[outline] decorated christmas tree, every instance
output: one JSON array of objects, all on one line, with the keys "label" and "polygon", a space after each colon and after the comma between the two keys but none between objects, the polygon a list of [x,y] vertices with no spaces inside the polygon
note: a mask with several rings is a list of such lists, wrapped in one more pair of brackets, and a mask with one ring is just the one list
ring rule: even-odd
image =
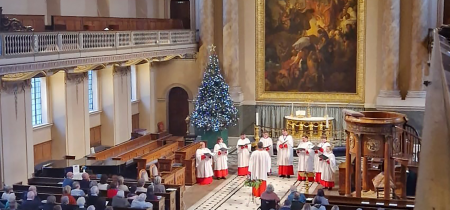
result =
[{"label": "decorated christmas tree", "polygon": [[192,125],[198,130],[204,133],[207,132],[218,132],[224,130],[229,126],[234,126],[238,119],[238,110],[234,105],[229,93],[229,88],[220,72],[219,61],[217,54],[215,52],[215,46],[210,46],[209,48],[210,54],[208,63],[204,73],[203,80],[200,86],[194,110],[190,117]]}]

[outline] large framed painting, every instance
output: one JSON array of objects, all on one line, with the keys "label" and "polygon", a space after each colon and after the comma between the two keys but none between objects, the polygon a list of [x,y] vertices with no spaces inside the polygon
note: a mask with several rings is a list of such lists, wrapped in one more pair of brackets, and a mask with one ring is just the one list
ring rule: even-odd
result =
[{"label": "large framed painting", "polygon": [[365,0],[257,0],[256,13],[256,78],[257,100],[309,101],[328,102],[359,103],[364,102],[365,22]]}]

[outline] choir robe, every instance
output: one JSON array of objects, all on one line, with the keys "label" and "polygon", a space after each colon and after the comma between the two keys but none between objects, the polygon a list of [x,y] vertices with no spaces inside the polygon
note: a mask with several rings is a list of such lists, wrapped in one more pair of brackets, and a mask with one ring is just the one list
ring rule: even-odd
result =
[{"label": "choir robe", "polygon": [[208,153],[212,154],[210,150],[208,148],[204,148],[202,149],[197,149],[196,154],[196,169],[197,183],[201,185],[206,185],[212,183],[213,170],[212,169],[212,160],[203,154]]},{"label": "choir robe", "polygon": [[[305,174],[303,173],[306,172],[314,172],[314,150],[311,148],[315,146],[312,143],[308,141],[309,142],[300,142],[300,143],[297,148],[301,148],[305,149],[305,151],[301,151],[297,153],[298,155],[298,180],[302,181],[306,180],[306,176],[300,176]],[[308,177],[308,181],[314,181],[314,177]]]},{"label": "choir robe", "polygon": [[292,136],[288,135],[289,136],[280,136],[277,142],[277,154],[278,174],[281,175],[287,176],[290,175],[294,175],[293,164],[293,140]]},{"label": "choir robe", "polygon": [[315,177],[315,181],[320,183],[321,179],[321,174],[322,166],[323,162],[318,159],[320,159],[319,157],[325,150],[326,152],[326,147],[331,146],[328,142],[324,143],[322,142],[317,145],[319,147],[321,147],[321,149],[317,151],[314,152],[316,152],[314,158],[314,167]]},{"label": "choir robe", "polygon": [[248,169],[250,154],[251,149],[250,140],[247,138],[243,139],[239,139],[237,143],[238,164],[238,176],[244,176],[248,175]]},{"label": "choir robe", "polygon": [[263,147],[270,147],[265,150],[268,151],[270,156],[273,156],[273,142],[271,138],[270,137],[266,138],[262,138],[264,137],[260,138],[260,141],[263,142]]},{"label": "choir robe", "polygon": [[323,164],[322,170],[321,173],[321,180],[320,184],[327,188],[331,188],[334,187],[334,180],[333,176],[335,171],[336,163],[335,155],[331,152],[327,153],[328,152],[324,152],[324,155],[328,157],[330,159],[324,160],[322,160]]},{"label": "choir robe", "polygon": [[249,171],[251,175],[251,180],[262,180],[262,182],[258,189],[254,188],[252,189],[254,197],[260,197],[262,193],[266,190],[266,182],[268,177],[267,175],[271,168],[271,159],[270,154],[263,150],[255,150],[251,155],[249,162]]},{"label": "choir robe", "polygon": [[225,178],[228,174],[228,170],[227,159],[228,161],[227,153],[219,150],[222,148],[227,148],[227,146],[223,143],[219,143],[221,144],[216,144],[214,147],[214,176],[218,178]]}]

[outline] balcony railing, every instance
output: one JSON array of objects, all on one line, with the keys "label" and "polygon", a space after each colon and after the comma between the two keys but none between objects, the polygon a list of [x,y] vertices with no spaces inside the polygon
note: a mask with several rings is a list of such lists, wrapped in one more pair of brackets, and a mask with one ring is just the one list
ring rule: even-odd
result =
[{"label": "balcony railing", "polygon": [[1,48],[0,55],[0,65],[2,59],[14,57],[27,56],[35,56],[62,53],[68,53],[87,52],[99,50],[113,50],[130,49],[148,47],[153,47],[186,44],[195,44],[195,31],[185,30],[172,30],[168,31],[120,31],[114,32],[110,31],[88,32],[53,32],[23,33],[19,32],[9,33],[0,33],[0,44]]}]

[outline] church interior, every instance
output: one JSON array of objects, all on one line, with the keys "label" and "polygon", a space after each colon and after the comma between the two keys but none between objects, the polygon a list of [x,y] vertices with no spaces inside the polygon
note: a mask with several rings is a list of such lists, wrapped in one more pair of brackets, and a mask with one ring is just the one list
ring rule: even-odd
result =
[{"label": "church interior", "polygon": [[131,210],[142,209],[189,210],[272,209],[289,210],[425,209],[450,210],[450,195],[450,99],[449,95],[450,27],[450,0],[0,0],[0,209],[97,209]]}]

